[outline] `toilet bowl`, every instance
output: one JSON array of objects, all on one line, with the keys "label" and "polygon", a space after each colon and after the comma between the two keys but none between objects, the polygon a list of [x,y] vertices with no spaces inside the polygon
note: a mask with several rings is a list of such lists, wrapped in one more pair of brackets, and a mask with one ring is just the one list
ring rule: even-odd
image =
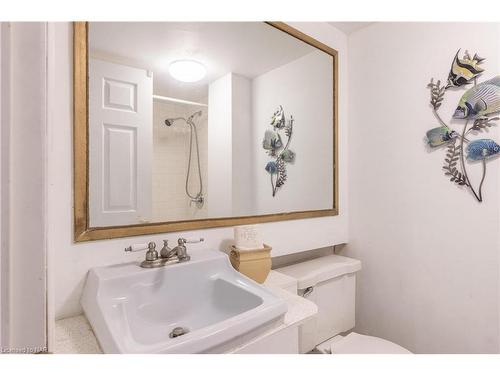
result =
[{"label": "toilet bowl", "polygon": [[301,353],[316,352],[332,354],[411,354],[408,350],[396,344],[384,339],[352,332],[345,334],[353,329],[355,325],[355,294],[356,272],[361,269],[361,261],[338,255],[327,255],[274,270],[293,278],[297,281],[297,294],[315,303],[318,307],[318,314],[311,320],[303,324],[299,329],[299,348]]}]

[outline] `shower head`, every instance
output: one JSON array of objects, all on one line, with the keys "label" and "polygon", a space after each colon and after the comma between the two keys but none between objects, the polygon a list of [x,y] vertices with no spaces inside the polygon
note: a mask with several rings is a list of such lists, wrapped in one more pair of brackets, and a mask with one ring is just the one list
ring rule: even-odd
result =
[{"label": "shower head", "polygon": [[166,126],[172,126],[174,122],[178,120],[182,120],[188,124],[194,127],[193,120],[195,117],[199,117],[202,115],[202,111],[201,110],[192,114],[191,116],[186,119],[182,117],[172,118],[167,118],[164,122]]},{"label": "shower head", "polygon": [[164,121],[165,125],[170,127],[171,126],[172,126],[175,121],[180,120],[186,121],[185,119],[181,117],[176,117],[178,118],[168,118]]}]

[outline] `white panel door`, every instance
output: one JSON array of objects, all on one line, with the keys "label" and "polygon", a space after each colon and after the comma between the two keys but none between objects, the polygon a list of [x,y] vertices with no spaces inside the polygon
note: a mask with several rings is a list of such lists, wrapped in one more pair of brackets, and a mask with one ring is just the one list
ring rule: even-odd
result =
[{"label": "white panel door", "polygon": [[89,188],[90,227],[133,224],[147,222],[151,219],[152,205],[152,116],[153,96],[152,76],[145,70],[139,69],[90,58],[89,65]]}]

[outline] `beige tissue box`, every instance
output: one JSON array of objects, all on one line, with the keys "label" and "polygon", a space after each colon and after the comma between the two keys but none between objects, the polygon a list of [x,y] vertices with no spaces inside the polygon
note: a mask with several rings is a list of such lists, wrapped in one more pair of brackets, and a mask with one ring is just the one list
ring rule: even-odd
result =
[{"label": "beige tissue box", "polygon": [[266,279],[271,269],[272,262],[270,255],[272,248],[264,243],[264,249],[246,250],[238,251],[234,245],[231,246],[230,259],[232,266],[241,273],[254,280],[259,283],[263,283]]}]

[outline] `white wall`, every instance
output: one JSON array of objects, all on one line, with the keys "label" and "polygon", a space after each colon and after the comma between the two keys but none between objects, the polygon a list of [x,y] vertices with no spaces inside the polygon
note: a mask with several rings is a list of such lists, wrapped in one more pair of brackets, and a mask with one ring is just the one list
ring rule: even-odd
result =
[{"label": "white wall", "polygon": [[[446,79],[453,58],[460,47],[485,58],[486,78],[500,74],[499,24],[482,24],[378,23],[352,34],[349,39],[349,209],[349,243],[346,254],[360,259],[364,266],[359,276],[357,300],[357,330],[362,333],[373,334],[396,342],[417,353],[499,353],[499,337],[498,285],[499,277],[499,159],[490,161],[484,189],[485,202],[479,205],[470,194],[455,187],[442,174],[444,150],[428,152],[423,142],[425,131],[438,125],[431,112],[427,84],[431,77]],[[448,92],[441,112],[445,120],[449,120],[463,91]],[[486,136],[499,140],[499,131],[494,127]]]},{"label": "white wall", "polygon": [[[123,248],[131,243],[144,242],[151,240],[159,241],[164,238],[175,239],[180,236],[203,236],[205,240],[204,244],[192,245],[192,250],[209,248],[218,249],[224,246],[225,241],[233,237],[232,228],[218,228],[205,230],[102,241],[74,244],[72,234],[72,57],[71,25],[67,23],[55,23],[53,41],[58,46],[54,58],[55,63],[49,74],[57,77],[57,86],[49,93],[54,102],[54,120],[50,123],[48,132],[50,148],[49,157],[49,210],[48,229],[50,256],[52,261],[50,291],[54,302],[56,318],[60,318],[74,315],[81,312],[79,300],[88,269],[92,267],[124,262],[143,257],[141,253],[132,255],[123,253]],[[347,120],[346,107],[347,94],[346,77],[346,37],[327,23],[292,23],[291,25],[340,51],[340,91],[345,93],[340,99],[340,142],[340,216],[262,224],[261,229],[266,242],[273,246],[273,255],[275,256],[343,243],[347,240],[347,185],[346,156],[347,130],[345,126]]]},{"label": "white wall", "polygon": [[35,351],[42,351],[46,346],[46,210],[46,145],[45,141],[47,116],[46,95],[47,86],[46,75],[47,47],[46,25],[42,23],[12,23],[2,26],[2,79],[6,79],[6,86],[2,80],[2,109],[9,109],[2,112],[2,255],[7,271],[3,273],[2,307],[8,309],[3,324],[8,326],[8,340],[1,345],[13,348],[24,348]]},{"label": "white wall", "polygon": [[207,196],[209,200],[207,204],[208,208],[208,217],[227,217],[231,216],[232,210],[232,100],[232,73],[228,73],[222,77],[210,83],[209,88],[208,105],[210,109],[208,116],[208,188]]},{"label": "white wall", "polygon": [[253,182],[253,144],[255,137],[252,126],[252,108],[251,81],[247,78],[236,74],[232,74],[231,114],[232,132],[232,216],[243,216],[255,214],[255,201],[252,193],[254,185]]},{"label": "white wall", "polygon": [[[278,189],[276,194],[273,198],[269,174],[264,168],[271,159],[262,147],[262,142],[255,142],[253,146],[254,170],[253,189],[257,212],[265,214],[287,211],[327,210],[333,207],[333,150],[332,146],[333,132],[333,82],[332,57],[321,51],[316,50],[308,54],[259,76],[252,80],[252,117],[254,137],[262,141],[266,130],[271,130],[270,122],[272,115],[281,104],[287,119],[292,115],[295,120],[289,149],[296,153],[295,161],[286,165],[288,178],[283,187]],[[287,140],[286,136],[281,132],[283,143]]]},{"label": "white wall", "polygon": [[253,192],[254,181],[253,176],[253,149],[252,106],[251,81],[247,78],[231,72],[209,84],[209,106],[210,110],[208,126],[210,130],[208,137],[208,164],[209,194],[207,195],[209,211],[208,217],[218,217],[247,216],[256,214]]},{"label": "white wall", "polygon": [[4,185],[5,181],[4,170],[4,148],[6,143],[5,141],[4,126],[3,126],[6,116],[4,113],[7,102],[5,100],[6,94],[5,83],[5,65],[4,61],[7,50],[3,39],[4,31],[3,32],[4,23],[0,22],[0,126],[0,207],[0,287],[0,348],[3,347],[3,343],[6,339],[6,334],[4,326],[5,313],[3,311],[7,305],[6,301],[5,281],[3,281],[4,275],[6,271],[6,267],[2,265],[2,260],[5,263],[4,257],[6,252],[6,246],[4,246],[4,241],[5,235],[4,233],[5,219],[3,218],[5,206],[4,199]]}]

